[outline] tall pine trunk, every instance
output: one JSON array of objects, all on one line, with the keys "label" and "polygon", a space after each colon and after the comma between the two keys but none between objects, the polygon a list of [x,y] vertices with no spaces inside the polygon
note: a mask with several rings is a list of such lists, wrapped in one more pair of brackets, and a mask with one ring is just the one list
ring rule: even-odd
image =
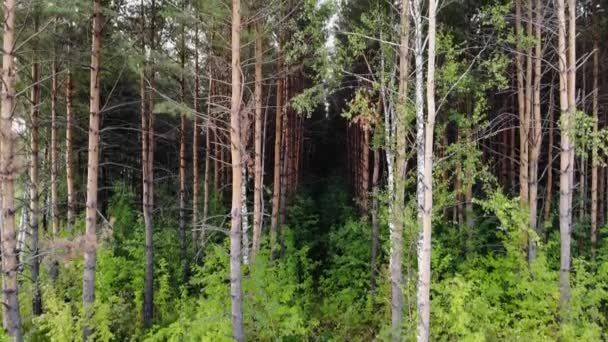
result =
[{"label": "tall pine trunk", "polygon": [[58,144],[57,106],[58,80],[57,52],[56,48],[53,48],[52,56],[51,85],[51,148],[51,168],[50,172],[51,182],[51,223],[53,237],[57,236],[59,229],[58,196],[58,161],[59,157]]},{"label": "tall pine trunk", "polygon": [[281,161],[283,122],[283,97],[284,87],[282,74],[283,70],[282,56],[281,33],[278,33],[278,40],[277,75],[276,100],[275,133],[274,152],[274,165],[272,207],[271,219],[270,240],[271,253],[274,258],[276,256],[279,225],[280,199],[282,190],[281,183],[282,165]]},{"label": "tall pine trunk", "polygon": [[262,160],[263,148],[262,131],[263,127],[262,106],[262,84],[263,42],[260,18],[254,23],[255,29],[255,80],[254,84],[255,110],[254,155],[254,193],[253,242],[252,259],[253,261],[260,248],[262,232],[263,212],[262,213],[263,197],[263,167]]},{"label": "tall pine trunk", "polygon": [[100,67],[101,45],[101,29],[102,13],[101,0],[95,0],[93,16],[93,31],[90,74],[90,106],[88,152],[87,181],[86,224],[84,255],[83,298],[83,315],[84,319],[83,334],[83,340],[87,341],[92,332],[92,325],[95,296],[95,275],[97,242],[96,231],[99,160],[100,128]]},{"label": "tall pine trunk", "polygon": [[[599,105],[598,101],[599,55],[599,30],[597,22],[598,18],[597,9],[597,0],[593,0],[593,5],[593,50],[593,78],[592,111],[594,122],[593,131],[596,136],[598,129],[598,119]],[[592,259],[595,259],[597,240],[598,212],[598,163],[599,165],[597,146],[593,143],[592,150],[591,188],[591,253]]]}]

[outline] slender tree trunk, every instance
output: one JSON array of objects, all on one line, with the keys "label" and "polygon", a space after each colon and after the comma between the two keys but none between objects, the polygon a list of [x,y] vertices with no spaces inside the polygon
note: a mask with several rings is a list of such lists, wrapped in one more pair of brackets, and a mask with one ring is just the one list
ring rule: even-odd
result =
[{"label": "slender tree trunk", "polygon": [[[198,245],[199,202],[199,137],[200,133],[198,116],[199,112],[200,74],[199,76],[200,69],[199,64],[198,47],[199,35],[198,26],[196,26],[195,33],[195,48],[194,54],[195,68],[193,109],[194,109],[193,127],[192,158],[192,170],[193,174],[192,187],[192,234],[193,248],[196,252]],[[205,183],[208,183],[208,160],[205,160]],[[204,154],[208,155],[209,151],[207,146]],[[208,129],[204,135],[208,136]]]},{"label": "slender tree trunk", "polygon": [[240,111],[241,103],[241,76],[240,53],[241,23],[241,8],[240,0],[232,0],[232,36],[231,40],[232,58],[231,65],[232,83],[230,133],[232,164],[232,200],[230,242],[230,284],[232,323],[232,332],[234,340],[241,342],[245,340],[243,324],[243,313],[241,279],[241,233],[242,224],[241,220],[242,182],[242,168],[241,115]]},{"label": "slender tree trunk", "polygon": [[[153,55],[150,62],[150,67],[149,84],[150,88],[148,101],[149,103],[147,113],[147,131],[141,133],[147,135],[147,152],[145,181],[147,184],[147,196],[144,203],[145,247],[145,278],[143,308],[143,325],[147,328],[151,326],[153,316],[154,304],[154,268],[153,245],[153,221],[154,199],[154,117],[155,95],[155,79],[156,67]],[[150,29],[150,50],[154,54],[155,46],[155,21],[156,15],[155,0],[152,0],[151,8]]]},{"label": "slender tree trunk", "polygon": [[[210,156],[212,152],[211,143],[211,133],[212,135],[211,122],[212,118],[211,114],[213,81],[211,70],[209,70],[208,98],[207,99],[207,117],[205,123],[205,175],[203,194],[203,220],[201,228],[201,246],[204,256],[206,240],[206,228],[208,217],[209,206],[210,176],[210,162],[211,164]],[[217,170],[217,160],[216,162],[216,172]],[[218,185],[214,182],[214,186]],[[214,175],[217,176],[217,171]],[[217,182],[217,177],[214,181]],[[216,192],[217,194],[217,187]]]},{"label": "slender tree trunk", "polygon": [[561,317],[563,322],[567,321],[570,298],[570,274],[572,207],[572,196],[574,176],[573,172],[574,162],[574,147],[571,141],[570,132],[573,126],[575,106],[574,99],[575,82],[574,78],[575,66],[575,37],[570,35],[575,34],[575,14],[574,1],[568,0],[571,7],[569,13],[570,28],[566,34],[566,11],[564,0],[557,0],[558,31],[558,52],[560,83],[560,110],[562,114],[562,120],[560,164],[560,199],[559,203],[560,221],[560,239],[561,243],[560,258],[560,278],[559,282],[560,292],[560,303]]},{"label": "slender tree trunk", "polygon": [[53,48],[51,79],[51,168],[50,172],[51,180],[51,213],[52,231],[53,237],[57,237],[59,229],[58,197],[58,161],[59,157],[58,150],[58,137],[57,114],[57,101],[58,83],[57,76],[58,72],[57,59],[57,50]]},{"label": "slender tree trunk", "polygon": [[260,249],[262,230],[262,223],[263,215],[262,211],[263,193],[263,172],[262,157],[263,149],[262,130],[263,126],[262,109],[262,83],[263,43],[260,19],[255,21],[255,79],[254,86],[255,108],[255,122],[254,143],[255,147],[254,176],[254,216],[252,261]]},{"label": "slender tree trunk", "polygon": [[[32,79],[31,96],[31,107],[30,116],[31,122],[30,139],[31,153],[30,176],[30,212],[31,242],[31,274],[34,291],[32,301],[32,313],[37,316],[42,314],[42,300],[39,281],[40,268],[39,241],[39,211],[40,213],[39,193],[39,121],[40,89],[39,78],[38,40],[34,40],[33,53],[34,54],[31,72]],[[35,19],[34,31],[38,32],[38,15],[35,14]]]},{"label": "slender tree trunk", "polygon": [[[594,143],[592,147],[591,194],[591,253],[592,259],[595,259],[597,240],[598,202],[598,164],[599,164],[597,147]],[[597,21],[597,9],[598,7],[597,0],[593,1],[593,24],[594,28],[593,37],[593,83],[592,110],[594,121],[593,131],[596,135],[598,131],[598,119],[599,105],[598,100],[599,56],[599,32]]]},{"label": "slender tree trunk", "polygon": [[101,31],[102,13],[101,0],[94,0],[93,31],[90,76],[90,107],[88,153],[87,182],[86,225],[84,256],[83,297],[83,315],[84,319],[83,332],[83,340],[87,341],[92,332],[92,322],[94,310],[95,292],[95,274],[97,241],[96,232],[97,206],[99,164],[100,124],[100,67],[101,45]]},{"label": "slender tree trunk", "polygon": [[547,173],[547,182],[545,198],[544,209],[544,220],[548,221],[550,218],[552,203],[553,172],[553,161],[554,139],[554,94],[553,83],[551,83],[550,91],[549,96],[549,110],[548,108],[549,116],[548,114],[549,120],[548,136]]},{"label": "slender tree trunk", "polygon": [[[541,46],[542,42],[542,35],[541,30],[543,23],[543,9],[541,0],[536,0],[536,9],[535,36],[536,42],[534,52],[534,81],[533,86],[530,136],[529,140],[530,144],[529,185],[530,229],[536,233],[540,233],[538,230],[538,202],[537,198],[538,188],[538,168],[542,138],[541,107],[541,95],[540,91],[542,74],[542,59],[543,59]],[[529,238],[529,262],[535,261],[536,253],[536,238]],[[529,8],[530,20],[532,20],[533,13],[531,4]]]},{"label": "slender tree trunk", "polygon": [[424,121],[422,91],[422,41],[420,5],[417,3],[416,47],[415,51],[417,60],[416,70],[417,74],[416,97],[417,122],[418,164],[418,214],[421,227],[420,237],[418,245],[418,312],[419,316],[418,327],[418,341],[428,341],[430,336],[430,292],[431,270],[431,240],[433,200],[432,176],[433,158],[433,138],[435,119],[435,47],[436,25],[436,0],[429,0],[428,31],[428,56],[426,89],[427,111],[426,123]]},{"label": "slender tree trunk", "polygon": [[66,132],[65,143],[66,149],[65,153],[67,198],[67,220],[68,228],[71,229],[74,223],[76,216],[75,172],[74,165],[74,137],[75,115],[73,108],[73,86],[72,73],[70,67],[68,67],[66,79],[66,86],[65,90],[66,100]]},{"label": "slender tree trunk", "polygon": [[[517,93],[519,120],[520,169],[519,173],[520,193],[520,199],[522,204],[527,204],[529,192],[528,187],[528,154],[529,156],[528,147],[529,119],[527,114],[530,100],[526,91],[528,82],[524,82],[524,69],[522,59],[522,54],[524,53],[517,38],[516,56],[517,82]],[[516,0],[516,35],[519,37],[523,36],[521,0]]]},{"label": "slender tree trunk", "polygon": [[281,37],[281,32],[278,35],[277,77],[276,100],[275,134],[274,151],[274,165],[273,186],[272,209],[271,220],[270,239],[271,253],[273,258],[276,256],[279,225],[280,197],[281,197],[281,173],[282,167],[281,158],[282,145],[283,119],[283,98],[284,86],[282,73],[283,69]]},{"label": "slender tree trunk", "polygon": [[[184,279],[187,279],[188,264],[187,259],[186,225],[186,115],[182,112],[180,116],[180,126],[179,161],[179,223],[180,253]],[[185,80],[185,55],[186,51],[185,40],[185,25],[182,24],[181,45],[180,57],[181,61],[180,97],[183,105],[186,97]]]},{"label": "slender tree trunk", "polygon": [[[288,66],[284,64],[284,101],[285,103],[282,114],[282,152],[281,175],[281,190],[279,204],[280,204],[279,213],[279,224],[283,226],[286,222],[288,208],[287,205],[288,196],[290,193],[289,175],[290,155],[290,143],[291,137],[290,128],[290,111],[287,105],[289,101],[290,91],[290,79],[288,75]],[[281,233],[280,240],[280,246],[282,252],[283,242],[283,237]]]}]

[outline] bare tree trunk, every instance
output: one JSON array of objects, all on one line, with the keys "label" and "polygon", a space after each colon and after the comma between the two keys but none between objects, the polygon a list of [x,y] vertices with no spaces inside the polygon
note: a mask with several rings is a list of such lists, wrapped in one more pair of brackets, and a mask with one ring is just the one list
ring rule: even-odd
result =
[{"label": "bare tree trunk", "polygon": [[[288,66],[284,64],[284,102],[285,102],[282,115],[283,120],[282,123],[282,156],[281,175],[281,190],[279,204],[280,204],[279,213],[279,224],[283,225],[286,223],[288,207],[287,206],[288,196],[291,192],[289,181],[290,149],[291,132],[289,107],[287,105],[290,97],[290,79],[288,73]],[[280,243],[281,251],[283,246],[283,238],[282,233],[279,239]]]},{"label": "bare tree trunk", "polygon": [[[534,53],[534,77],[532,101],[531,122],[530,131],[531,135],[529,139],[530,145],[529,180],[529,197],[530,215],[529,220],[531,230],[538,233],[538,202],[537,198],[538,188],[538,168],[540,153],[540,149],[542,142],[541,103],[541,97],[540,90],[542,74],[542,59],[543,59],[541,46],[542,42],[542,35],[541,30],[543,23],[543,9],[541,0],[536,0],[536,8],[535,37],[536,41]],[[536,247],[537,243],[536,238],[529,238],[529,249],[528,254],[529,262],[534,261],[536,256]],[[531,4],[530,3],[529,12],[531,21],[533,13]]]},{"label": "bare tree trunk", "polygon": [[[180,249],[180,254],[181,258],[183,275],[184,279],[187,279],[188,266],[187,257],[186,226],[186,115],[182,112],[180,116],[179,169],[179,227]],[[185,37],[185,25],[182,23],[181,42],[181,49],[180,53],[181,65],[180,94],[182,104],[185,104],[185,62],[186,54]]]},{"label": "bare tree trunk", "polygon": [[66,133],[65,142],[66,150],[65,154],[66,172],[67,200],[67,221],[68,229],[71,229],[74,223],[76,216],[75,177],[74,162],[74,137],[75,115],[73,109],[73,83],[71,70],[68,66],[65,92],[66,98]]},{"label": "bare tree trunk", "polygon": [[553,161],[554,139],[554,94],[553,83],[551,83],[549,98],[549,116],[548,140],[547,169],[547,182],[545,198],[544,209],[544,220],[547,221],[551,218],[550,217],[552,202],[553,173]]},{"label": "bare tree trunk", "polygon": [[58,144],[57,109],[57,101],[58,83],[57,76],[58,72],[57,61],[57,52],[56,48],[53,48],[51,79],[51,158],[51,168],[50,172],[51,182],[51,213],[52,231],[53,237],[57,237],[59,229],[58,196]]},{"label": "bare tree trunk", "polygon": [[[595,259],[597,240],[598,203],[598,164],[599,164],[597,147],[594,143],[592,147],[591,194],[591,253],[592,259]],[[594,121],[593,131],[596,135],[598,131],[598,117],[599,107],[598,100],[599,56],[599,36],[597,19],[597,0],[593,0],[593,23],[594,27],[593,38],[593,83],[592,110]]]},{"label": "bare tree trunk", "polygon": [[[147,185],[147,195],[144,199],[145,253],[145,272],[144,295],[142,315],[143,315],[143,325],[147,328],[151,326],[153,316],[154,304],[154,269],[153,246],[153,225],[154,193],[154,117],[155,95],[155,79],[156,67],[153,54],[150,61],[150,69],[149,82],[150,88],[148,101],[147,120],[146,131],[141,133],[147,135],[147,149],[143,151],[147,153],[144,181]],[[151,7],[150,30],[150,51],[154,54],[155,46],[155,21],[156,15],[155,0],[152,0]]]},{"label": "bare tree trunk", "polygon": [[282,171],[281,154],[282,149],[283,115],[283,95],[284,87],[282,74],[283,70],[281,35],[279,32],[278,37],[277,75],[276,106],[275,129],[274,158],[273,192],[270,237],[270,244],[272,257],[276,257],[279,224],[279,219],[281,187],[281,175]]},{"label": "bare tree trunk", "polygon": [[428,56],[426,88],[427,112],[426,123],[423,115],[422,82],[423,75],[422,64],[423,53],[422,48],[422,31],[420,7],[420,3],[416,0],[416,46],[415,50],[417,62],[416,67],[417,78],[416,85],[417,136],[418,150],[418,213],[421,229],[418,245],[418,312],[419,316],[418,327],[418,341],[428,341],[430,336],[430,292],[431,270],[431,240],[433,200],[432,180],[433,146],[433,138],[435,119],[435,47],[436,25],[436,0],[429,0],[428,31]]},{"label": "bare tree trunk", "polygon": [[84,320],[83,331],[83,341],[87,341],[92,332],[92,322],[94,310],[95,292],[95,274],[97,239],[96,235],[97,201],[99,164],[100,124],[100,67],[101,45],[101,31],[102,13],[101,0],[94,0],[93,31],[90,76],[90,107],[88,153],[87,184],[86,225],[84,256],[83,297],[83,316]]},{"label": "bare tree trunk", "polygon": [[[213,80],[211,71],[209,68],[209,79],[207,105],[207,117],[205,125],[205,176],[203,194],[203,222],[201,228],[201,247],[204,256],[207,235],[206,234],[206,228],[208,218],[209,204],[210,176],[210,162],[211,164],[210,156],[212,152],[211,143],[211,135],[213,130],[211,128],[211,106],[212,102]],[[217,176],[217,158],[216,161],[216,170],[215,176]],[[216,188],[216,194],[219,189]],[[216,182],[213,186],[217,186]],[[217,182],[217,177],[214,181]]]},{"label": "bare tree trunk", "polygon": [[[528,187],[528,154],[529,156],[528,147],[529,119],[527,114],[529,105],[529,99],[526,86],[528,82],[524,82],[524,70],[522,62],[522,54],[524,53],[519,43],[520,39],[517,39],[516,63],[517,75],[517,92],[519,119],[520,155],[520,169],[519,173],[520,193],[520,199],[522,204],[527,204],[529,192]],[[519,38],[524,34],[522,26],[522,9],[521,0],[516,0],[516,33]]]},{"label": "bare tree trunk", "polygon": [[557,0],[558,32],[558,52],[560,83],[560,110],[563,116],[562,120],[560,164],[560,199],[559,203],[560,221],[560,238],[561,242],[560,261],[560,278],[559,282],[560,292],[560,307],[562,321],[567,321],[570,298],[570,273],[572,209],[572,196],[574,176],[573,172],[574,162],[574,147],[571,141],[570,132],[573,126],[573,117],[575,109],[574,96],[575,82],[574,78],[575,68],[575,37],[570,35],[575,34],[575,14],[574,1],[568,0],[571,7],[569,14],[570,28],[566,34],[566,20],[564,0]]},{"label": "bare tree trunk", "polygon": [[[42,315],[42,301],[39,280],[40,268],[39,241],[39,214],[40,210],[39,195],[39,116],[40,95],[38,47],[38,41],[34,39],[33,54],[34,54],[31,72],[32,79],[31,98],[31,107],[30,116],[31,122],[30,139],[31,153],[30,176],[30,212],[31,242],[31,274],[34,291],[32,301],[32,311],[34,315]],[[36,12],[35,17],[34,31],[38,32],[38,16]]]},{"label": "bare tree trunk", "polygon": [[232,58],[231,64],[232,82],[231,109],[231,127],[230,132],[232,164],[232,200],[230,242],[230,285],[232,324],[232,332],[234,340],[241,342],[245,340],[243,324],[242,289],[241,284],[241,233],[242,224],[241,219],[242,191],[241,186],[243,181],[242,176],[242,168],[241,115],[240,111],[241,103],[241,76],[240,53],[241,23],[241,7],[240,0],[232,0],[232,36],[231,40]]},{"label": "bare tree trunk", "polygon": [[[192,168],[193,175],[192,186],[192,238],[194,251],[196,251],[198,246],[199,197],[199,137],[200,133],[198,117],[199,113],[200,73],[198,50],[199,46],[199,37],[198,24],[195,30],[195,43],[194,54],[195,65],[194,94],[193,105],[194,111],[193,126],[192,159],[193,163]],[[208,180],[208,160],[205,160],[205,184]],[[207,146],[204,154],[208,155],[209,151]],[[204,135],[208,136],[208,129]]]},{"label": "bare tree trunk", "polygon": [[260,19],[255,21],[255,80],[254,90],[255,104],[255,123],[254,142],[255,148],[254,175],[254,215],[253,220],[254,224],[253,229],[253,248],[251,257],[253,261],[260,248],[262,229],[262,223],[263,215],[262,211],[263,193],[263,171],[262,156],[263,150],[262,129],[263,125],[262,110],[262,83],[263,43]]}]

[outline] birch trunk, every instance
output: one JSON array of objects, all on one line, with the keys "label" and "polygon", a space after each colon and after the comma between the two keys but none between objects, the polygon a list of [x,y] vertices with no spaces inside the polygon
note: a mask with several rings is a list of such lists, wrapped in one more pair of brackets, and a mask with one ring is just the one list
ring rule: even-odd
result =
[{"label": "birch trunk", "polygon": [[242,170],[241,115],[240,111],[241,103],[241,81],[240,48],[241,26],[241,13],[240,0],[232,0],[232,16],[231,41],[232,57],[231,65],[232,83],[230,132],[232,164],[232,200],[230,242],[230,282],[232,334],[234,340],[241,342],[245,340],[243,324],[243,313],[241,279],[241,233],[242,224],[241,219],[242,193]]}]

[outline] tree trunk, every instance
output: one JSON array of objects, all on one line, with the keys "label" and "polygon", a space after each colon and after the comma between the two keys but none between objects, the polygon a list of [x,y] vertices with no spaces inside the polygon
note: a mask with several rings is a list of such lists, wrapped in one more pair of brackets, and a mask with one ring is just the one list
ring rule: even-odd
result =
[{"label": "tree trunk", "polygon": [[282,165],[281,161],[282,141],[282,133],[283,129],[282,125],[283,121],[283,91],[284,86],[282,73],[283,71],[282,54],[281,35],[279,32],[278,37],[277,75],[276,106],[275,131],[274,154],[273,194],[272,201],[271,228],[270,233],[270,245],[273,258],[276,256],[279,225],[280,198],[281,196],[281,181]]},{"label": "tree trunk", "polygon": [[251,257],[253,261],[260,248],[262,229],[263,215],[262,211],[263,193],[263,170],[262,157],[263,149],[262,130],[263,126],[262,109],[262,82],[263,44],[260,19],[255,21],[255,79],[254,86],[255,110],[254,155],[254,215],[253,220],[254,224],[253,229],[253,248]]},{"label": "tree trunk", "polygon": [[[195,38],[194,58],[195,62],[194,89],[193,107],[194,111],[193,125],[192,160],[192,170],[193,174],[192,185],[192,242],[195,253],[198,247],[198,242],[199,200],[199,134],[200,134],[198,117],[199,113],[200,73],[199,63],[198,48],[199,35],[198,26],[196,26],[195,33]],[[205,162],[205,183],[207,183],[208,177],[207,159]],[[208,146],[204,153],[208,156]],[[205,135],[208,136],[208,129]]]},{"label": "tree trunk", "polygon": [[95,274],[97,241],[96,232],[97,204],[98,182],[100,132],[100,67],[101,45],[101,31],[102,13],[101,0],[95,0],[93,16],[93,31],[90,76],[90,109],[89,128],[88,151],[87,184],[86,223],[84,257],[83,296],[83,316],[84,320],[83,331],[83,341],[87,341],[92,332],[92,324],[95,296]]},{"label": "tree trunk", "polygon": [[68,229],[71,229],[75,221],[76,217],[75,171],[74,166],[74,137],[75,115],[73,108],[73,83],[71,70],[68,66],[65,92],[66,98],[66,133],[65,142],[66,150],[65,154],[66,172],[67,202],[67,221]]},{"label": "tree trunk", "polygon": [[[31,242],[31,274],[34,291],[32,301],[32,313],[37,316],[42,314],[42,301],[39,282],[40,266],[41,259],[39,253],[39,214],[40,210],[39,195],[39,116],[40,95],[38,47],[38,41],[34,39],[33,54],[34,54],[31,72],[32,79],[31,98],[31,107],[30,116],[31,122],[30,139],[31,153],[30,176],[30,212]],[[38,32],[38,17],[35,13],[35,19],[34,31]]]},{"label": "tree trunk", "polygon": [[528,164],[528,144],[529,122],[528,114],[529,100],[527,90],[527,81],[524,83],[524,70],[522,62],[522,55],[524,52],[521,47],[519,42],[524,33],[522,27],[522,17],[521,0],[516,0],[516,35],[518,36],[516,50],[517,88],[517,93],[519,120],[520,169],[519,173],[520,193],[520,200],[522,204],[527,204],[529,192],[528,187],[528,173],[529,169]]},{"label": "tree trunk", "polygon": [[57,237],[59,229],[58,196],[58,145],[57,108],[57,101],[58,83],[57,76],[58,72],[57,61],[57,50],[53,48],[51,79],[51,149],[51,168],[50,173],[51,181],[51,213],[52,231],[53,237]]},{"label": "tree trunk", "polygon": [[240,0],[232,0],[232,36],[231,40],[232,58],[231,65],[232,83],[230,133],[232,164],[232,200],[230,242],[230,284],[232,327],[232,336],[236,341],[241,342],[245,340],[243,324],[242,289],[241,284],[241,233],[242,224],[241,220],[242,182],[242,161],[241,126],[241,115],[240,111],[241,103],[240,45],[241,31],[241,13]]},{"label": "tree trunk", "polygon": [[[154,198],[154,116],[155,94],[155,78],[156,68],[154,58],[152,55],[150,63],[150,69],[149,82],[150,88],[148,101],[147,120],[146,130],[141,132],[147,136],[147,148],[142,152],[147,152],[144,182],[147,183],[147,197],[144,193],[144,197],[145,253],[145,277],[143,307],[142,313],[143,317],[143,325],[147,328],[151,326],[153,316],[154,302],[154,270],[153,247],[153,220]],[[155,16],[156,18],[155,0],[152,0],[151,8],[150,29],[150,50],[153,54],[155,49]]]},{"label": "tree trunk", "polygon": [[[204,256],[206,240],[206,228],[208,218],[209,204],[210,176],[210,162],[211,164],[210,156],[212,152],[211,143],[211,133],[212,135],[211,122],[212,118],[211,113],[213,82],[211,70],[209,68],[209,82],[208,87],[207,110],[207,116],[205,124],[205,176],[203,195],[203,219],[201,227],[201,245],[203,256]],[[215,176],[217,177],[217,158],[216,161],[216,168]],[[214,186],[218,185],[214,182]],[[215,180],[217,183],[217,178]],[[216,192],[217,194],[217,187]]]},{"label": "tree trunk", "polygon": [[560,254],[560,278],[559,282],[560,292],[560,304],[561,318],[563,322],[567,321],[570,297],[570,272],[572,209],[572,196],[574,175],[573,171],[574,161],[574,147],[571,141],[570,133],[574,123],[573,118],[575,109],[574,96],[575,82],[574,78],[575,66],[574,62],[575,54],[575,43],[573,34],[575,33],[575,14],[574,1],[568,0],[570,7],[569,15],[570,27],[566,34],[566,20],[564,0],[557,0],[558,32],[558,57],[560,81],[560,110],[563,116],[560,146],[560,198],[559,202],[560,224],[560,239],[561,243]]},{"label": "tree trunk", "polygon": [[435,119],[435,81],[434,77],[435,71],[435,46],[436,24],[436,0],[429,0],[428,31],[428,56],[426,88],[427,112],[426,122],[424,123],[422,91],[422,57],[423,59],[420,5],[417,3],[416,55],[417,61],[416,70],[417,74],[416,97],[417,122],[418,162],[418,214],[421,226],[421,231],[418,246],[418,311],[419,315],[418,328],[418,341],[428,341],[430,336],[430,292],[431,270],[431,231],[433,203],[432,177],[433,149],[433,138]]},{"label": "tree trunk", "polygon": [[[543,59],[541,46],[542,42],[542,35],[541,30],[543,23],[543,9],[541,0],[536,0],[536,9],[535,36],[536,42],[534,52],[534,78],[533,89],[530,133],[531,135],[529,139],[530,147],[529,176],[529,202],[530,214],[529,221],[531,230],[538,233],[538,202],[537,198],[538,188],[538,168],[542,138],[541,105],[541,96],[540,92],[542,73],[542,59]],[[529,249],[528,254],[529,262],[535,261],[536,253],[537,237],[529,238]],[[530,3],[529,12],[530,20],[532,20],[533,13],[531,4]]]},{"label": "tree trunk", "polygon": [[[591,253],[592,259],[595,259],[597,240],[598,203],[598,164],[599,164],[597,147],[594,143],[592,148],[591,191]],[[597,19],[597,0],[593,1],[593,24],[594,28],[593,37],[593,79],[592,110],[594,122],[593,131],[595,136],[598,133],[598,119],[599,105],[598,100],[599,56],[599,36]]]},{"label": "tree trunk", "polygon": [[554,139],[554,94],[553,83],[551,83],[550,91],[549,96],[549,110],[548,108],[549,116],[548,123],[549,127],[548,130],[547,167],[547,182],[545,198],[544,209],[544,220],[547,221],[551,218],[550,217],[552,202],[553,170],[553,161]]},{"label": "tree trunk", "polygon": [[[180,116],[179,157],[179,225],[180,253],[184,280],[187,279],[188,264],[187,259],[186,225],[186,115],[182,112]],[[181,61],[181,69],[180,92],[181,103],[185,104],[186,93],[185,84],[185,48],[185,25],[182,24],[181,45],[180,57]]]}]

